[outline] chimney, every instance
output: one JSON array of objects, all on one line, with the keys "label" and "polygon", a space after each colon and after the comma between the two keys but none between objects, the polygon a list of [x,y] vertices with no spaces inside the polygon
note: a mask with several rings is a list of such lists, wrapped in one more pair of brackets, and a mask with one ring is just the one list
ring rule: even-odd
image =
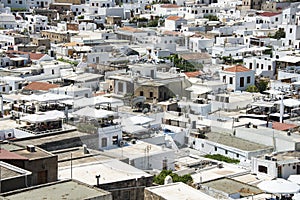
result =
[{"label": "chimney", "polygon": [[2,119],[4,114],[3,103],[3,97],[0,93],[0,109],[1,113],[0,116]]},{"label": "chimney", "polygon": [[283,123],[284,107],[283,101],[283,97],[284,98],[282,94],[281,98],[280,109],[280,123]]},{"label": "chimney", "polygon": [[101,176],[99,175],[94,176],[96,177],[97,181],[97,186],[99,186],[99,180]]},{"label": "chimney", "polygon": [[85,144],[83,144],[83,152],[84,154],[88,154],[89,153],[87,147],[87,145]]},{"label": "chimney", "polygon": [[33,145],[27,145],[27,151],[30,152],[35,152],[35,146]]}]

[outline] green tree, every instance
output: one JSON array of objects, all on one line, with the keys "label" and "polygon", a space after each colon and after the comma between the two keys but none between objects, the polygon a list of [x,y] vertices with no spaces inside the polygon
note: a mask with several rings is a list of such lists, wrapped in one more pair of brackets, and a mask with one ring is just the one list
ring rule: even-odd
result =
[{"label": "green tree", "polygon": [[265,91],[267,89],[268,85],[268,81],[263,80],[259,80],[256,84],[256,86],[259,92],[261,93]]},{"label": "green tree", "polygon": [[283,28],[278,28],[280,29],[276,31],[274,36],[272,37],[278,40],[282,38],[285,38],[286,33],[285,32]]},{"label": "green tree", "polygon": [[218,17],[214,15],[208,15],[204,17],[208,19],[210,20],[208,21],[219,21]]},{"label": "green tree", "polygon": [[258,88],[254,85],[249,85],[246,90],[247,92],[256,93],[254,92],[259,92]]},{"label": "green tree", "polygon": [[163,185],[164,183],[164,179],[165,181],[166,176],[170,175],[172,178],[173,182],[182,182],[188,184],[192,183],[193,181],[193,180],[190,174],[185,175],[181,176],[178,175],[174,173],[170,170],[162,170],[160,174],[156,175],[153,180],[155,184]]}]

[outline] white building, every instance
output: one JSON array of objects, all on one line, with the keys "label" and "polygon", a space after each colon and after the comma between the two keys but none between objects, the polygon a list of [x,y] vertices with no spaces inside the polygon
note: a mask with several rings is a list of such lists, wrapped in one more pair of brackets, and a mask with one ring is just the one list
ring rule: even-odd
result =
[{"label": "white building", "polygon": [[153,13],[154,14],[160,16],[165,16],[178,13],[180,6],[173,4],[155,4],[151,6],[151,10]]},{"label": "white building", "polygon": [[181,29],[182,25],[183,25],[187,24],[187,20],[181,17],[177,16],[169,16],[169,17],[165,19],[165,29],[172,31],[179,30]]},{"label": "white building", "polygon": [[200,4],[202,5],[194,5],[186,7],[185,17],[183,18],[187,19],[204,18],[206,16],[211,15],[215,15],[220,11],[219,7],[214,7],[206,5]]},{"label": "white building", "polygon": [[270,154],[268,154],[252,158],[252,163],[251,172],[255,174],[259,177],[265,177],[267,176],[273,179],[274,178],[282,178],[286,179],[291,175],[300,174],[300,161],[298,158],[300,157],[300,153],[296,151],[289,151],[285,152],[281,152]]},{"label": "white building", "polygon": [[214,43],[214,39],[199,37],[190,37],[189,40],[189,49],[190,49],[194,52],[205,52],[209,49],[211,49]]},{"label": "white building", "polygon": [[228,89],[230,89],[234,91],[241,90],[241,91],[246,90],[248,86],[253,85],[254,85],[255,79],[255,72],[241,65],[237,65],[232,67],[226,68],[224,69],[219,72],[221,82],[222,81],[228,84]]},{"label": "white building", "polygon": [[61,87],[57,88],[53,88],[49,90],[51,93],[58,94],[66,95],[74,97],[74,98],[79,97],[83,97],[90,98],[92,96],[92,92],[91,88],[87,88],[81,87],[75,85],[71,85],[69,86]]},{"label": "white building", "polygon": [[245,57],[244,60],[244,64],[248,69],[253,70],[255,71],[255,75],[260,76],[268,77],[273,78],[275,74],[275,71],[276,63],[275,59],[270,58],[270,56],[251,56],[249,57]]},{"label": "white building", "polygon": [[5,13],[1,13],[0,16],[0,28],[5,29],[14,29],[17,25],[17,23],[14,15],[13,14]]},{"label": "white building", "polygon": [[189,141],[194,149],[198,150],[206,154],[218,154],[235,159],[239,160],[242,162],[250,161],[253,156],[261,155],[263,154],[272,152],[273,148],[263,145],[255,143],[235,137],[229,134],[212,132],[205,134],[207,138],[203,139],[201,138],[193,137],[193,132],[190,133]]},{"label": "white building", "polygon": [[26,23],[26,27],[29,32],[29,33],[33,33],[40,32],[42,30],[48,29],[47,28],[48,22],[48,18],[47,16],[37,15],[26,15],[25,17]]},{"label": "white building", "polygon": [[145,142],[139,141],[135,141],[134,144],[126,144],[121,148],[116,148],[104,151],[106,152],[113,156],[121,157],[125,158],[129,158],[129,164],[139,169],[147,170],[152,169],[156,169],[160,170],[165,169],[174,169],[174,166],[175,154],[174,150],[164,147],[159,146]]},{"label": "white building", "polygon": [[265,12],[261,12],[263,13],[259,13],[256,17],[256,28],[259,29],[266,29],[277,28],[279,24],[280,26],[282,23],[282,15],[281,13]]},{"label": "white building", "polygon": [[168,200],[181,199],[185,199],[196,200],[194,199],[216,200],[216,199],[196,189],[181,182],[176,182],[178,183],[168,183],[170,184],[156,186],[145,188],[145,199],[161,199]]}]

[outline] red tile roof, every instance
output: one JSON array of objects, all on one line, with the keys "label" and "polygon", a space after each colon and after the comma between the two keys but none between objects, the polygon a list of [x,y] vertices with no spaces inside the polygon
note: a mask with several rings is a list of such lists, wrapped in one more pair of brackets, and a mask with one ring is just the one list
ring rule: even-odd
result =
[{"label": "red tile roof", "polygon": [[237,65],[232,67],[226,68],[222,71],[233,72],[244,72],[251,71],[251,70],[247,68],[242,65]]},{"label": "red tile roof", "polygon": [[160,8],[178,8],[181,7],[175,4],[165,4],[160,6],[162,7]]},{"label": "red tile roof", "polygon": [[0,160],[27,160],[29,159],[25,157],[17,154],[13,152],[8,151],[4,149],[0,149]]},{"label": "red tile roof", "polygon": [[167,18],[167,20],[171,20],[176,21],[184,18],[177,16],[170,16]]},{"label": "red tile roof", "polygon": [[257,15],[267,17],[271,17],[281,14],[279,11],[279,13],[271,12],[264,12],[260,13]]},{"label": "red tile roof", "polygon": [[42,58],[45,54],[39,53],[30,53],[30,59],[33,60],[38,60]]},{"label": "red tile roof", "polygon": [[24,90],[39,91],[47,91],[52,88],[56,88],[60,86],[59,85],[47,83],[45,82],[33,82],[29,84],[25,87],[24,86]]},{"label": "red tile roof", "polygon": [[9,50],[5,52],[9,55],[10,54],[17,54],[24,55],[28,54],[27,55],[29,54],[31,60],[38,60],[40,59],[45,55],[47,54],[37,53],[25,52],[21,51]]},{"label": "red tile roof", "polygon": [[184,74],[188,77],[196,77],[202,74],[200,71],[196,71],[194,72],[185,72]]},{"label": "red tile roof", "polygon": [[297,125],[284,123],[276,122],[272,122],[272,128],[276,130],[280,130],[283,131],[295,128],[297,127]]}]

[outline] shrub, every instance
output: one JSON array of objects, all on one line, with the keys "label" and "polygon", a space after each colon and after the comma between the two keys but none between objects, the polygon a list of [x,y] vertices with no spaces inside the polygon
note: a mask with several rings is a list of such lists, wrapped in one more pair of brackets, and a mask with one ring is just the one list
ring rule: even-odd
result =
[{"label": "shrub", "polygon": [[215,154],[211,155],[207,154],[209,155],[206,155],[203,157],[212,159],[216,160],[221,161],[228,163],[234,163],[236,164],[240,162],[238,159],[233,159],[219,154]]},{"label": "shrub", "polygon": [[164,179],[165,181],[166,176],[170,175],[172,178],[174,183],[175,182],[182,182],[188,184],[192,183],[193,181],[193,180],[190,174],[185,175],[181,176],[178,175],[172,172],[172,170],[162,170],[160,174],[156,175],[153,180],[155,184],[163,185],[164,183]]}]

